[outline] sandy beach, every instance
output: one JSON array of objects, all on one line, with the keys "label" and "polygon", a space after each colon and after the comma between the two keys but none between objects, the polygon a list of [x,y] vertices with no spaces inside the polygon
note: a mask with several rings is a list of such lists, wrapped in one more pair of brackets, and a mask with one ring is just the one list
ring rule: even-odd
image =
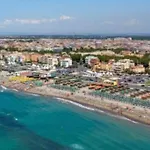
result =
[{"label": "sandy beach", "polygon": [[30,93],[35,94],[46,96],[51,96],[69,100],[70,101],[78,103],[83,105],[87,107],[93,108],[95,110],[100,111],[102,110],[119,116],[123,116],[137,122],[143,123],[149,125],[150,125],[150,110],[140,107],[134,106],[130,104],[123,103],[118,101],[114,101],[110,99],[107,99],[102,97],[98,97],[91,95],[87,94],[89,93],[89,89],[87,88],[80,88],[82,89],[75,91],[77,92],[70,92],[56,89],[46,85],[39,87],[31,87],[28,85],[22,83],[16,82],[10,82],[8,81],[8,77],[0,75],[0,84],[8,88],[12,89],[16,89],[16,90]]}]

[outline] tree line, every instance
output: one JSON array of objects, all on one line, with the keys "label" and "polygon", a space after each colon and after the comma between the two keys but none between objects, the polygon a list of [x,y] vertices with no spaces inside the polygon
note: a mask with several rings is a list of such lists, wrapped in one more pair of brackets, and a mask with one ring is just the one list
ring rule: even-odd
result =
[{"label": "tree line", "polygon": [[[122,56],[115,56],[99,55],[92,55],[98,57],[101,62],[109,62],[109,60],[114,59],[116,61],[120,60],[121,59],[128,59],[133,60],[133,61],[136,65],[139,64],[145,65],[143,66],[147,68],[149,66],[150,58],[150,54],[145,54],[144,56],[140,58],[136,56],[126,56],[120,57]],[[86,55],[82,56],[81,54],[70,54],[71,57],[73,61],[75,61],[79,63],[82,59],[84,63],[85,57],[86,57],[90,55]]]},{"label": "tree line", "polygon": [[[98,57],[100,61],[104,62],[108,62],[109,60],[114,59],[116,61],[120,60],[121,59],[128,59],[133,60],[135,64],[140,64],[145,65],[143,66],[147,68],[149,65],[150,58],[150,54],[145,54],[144,56],[140,58],[136,56],[122,56],[124,57],[119,56],[115,56],[99,55],[92,55]],[[21,51],[17,48],[13,47],[3,48],[5,47],[0,46],[0,51],[3,50],[5,50],[11,52],[15,51],[26,52],[30,53],[33,52],[41,54],[55,54],[56,52],[44,50],[44,49],[39,51],[35,50],[25,49]],[[71,54],[72,48],[65,48],[61,51],[64,52],[65,52],[70,55],[73,61],[77,62],[81,62],[82,59],[83,63],[85,61],[85,57],[90,55],[91,54],[82,56],[81,54]],[[93,52],[93,50],[95,51],[100,50],[100,51],[105,50],[107,49],[83,49],[82,48],[78,51],[83,52],[81,51]],[[124,49],[122,48],[117,48],[119,49],[115,49],[111,50],[115,52],[115,53],[119,53]]]}]

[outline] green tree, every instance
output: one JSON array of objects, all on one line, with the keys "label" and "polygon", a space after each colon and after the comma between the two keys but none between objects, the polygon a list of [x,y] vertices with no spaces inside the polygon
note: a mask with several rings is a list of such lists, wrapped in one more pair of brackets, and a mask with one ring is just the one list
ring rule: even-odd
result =
[{"label": "green tree", "polygon": [[82,55],[80,54],[70,54],[71,57],[73,61],[78,62],[80,62]]}]

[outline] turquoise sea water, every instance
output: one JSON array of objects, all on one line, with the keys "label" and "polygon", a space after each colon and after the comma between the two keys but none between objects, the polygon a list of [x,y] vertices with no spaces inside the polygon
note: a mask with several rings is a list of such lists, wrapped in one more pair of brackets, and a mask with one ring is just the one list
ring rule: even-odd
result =
[{"label": "turquoise sea water", "polygon": [[68,150],[133,150],[150,150],[150,128],[146,126],[140,124],[136,124],[125,120],[110,116],[104,113],[98,113],[91,111],[86,110],[82,108],[69,104],[61,102],[51,97],[48,98],[34,95],[34,96],[28,94],[13,92],[7,90],[0,92],[0,150]]}]

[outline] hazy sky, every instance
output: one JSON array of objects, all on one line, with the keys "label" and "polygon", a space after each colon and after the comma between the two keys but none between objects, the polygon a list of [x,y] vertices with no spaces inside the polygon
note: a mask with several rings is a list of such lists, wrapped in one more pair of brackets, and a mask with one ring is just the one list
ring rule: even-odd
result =
[{"label": "hazy sky", "polygon": [[10,33],[45,34],[45,33],[50,34],[102,34],[117,33],[115,34],[122,33],[150,33],[150,0],[0,0],[0,34],[6,33]]}]

